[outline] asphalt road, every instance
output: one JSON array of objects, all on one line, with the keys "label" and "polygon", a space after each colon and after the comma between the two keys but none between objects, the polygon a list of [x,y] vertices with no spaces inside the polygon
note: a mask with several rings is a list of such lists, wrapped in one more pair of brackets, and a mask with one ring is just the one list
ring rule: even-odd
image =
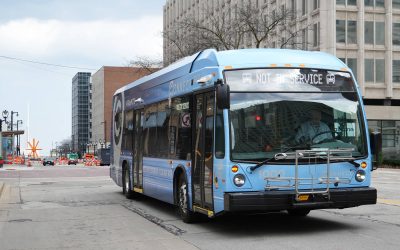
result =
[{"label": "asphalt road", "polygon": [[126,200],[119,189],[108,177],[108,167],[92,167],[58,166],[54,167],[15,168],[11,170],[0,170],[0,181],[5,183],[0,201],[0,249],[159,249],[322,249],[400,249],[400,170],[381,169],[374,171],[373,184],[378,190],[378,204],[342,210],[325,210],[313,211],[306,218],[293,218],[284,213],[241,215],[227,215],[211,220],[204,220],[195,224],[186,224],[180,221],[172,206],[153,199],[144,197],[134,200]]}]

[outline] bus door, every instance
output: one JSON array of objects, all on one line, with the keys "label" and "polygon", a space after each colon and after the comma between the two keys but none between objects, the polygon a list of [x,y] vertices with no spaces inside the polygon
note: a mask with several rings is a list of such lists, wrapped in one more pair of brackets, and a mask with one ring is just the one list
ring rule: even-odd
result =
[{"label": "bus door", "polygon": [[142,140],[142,131],[143,117],[144,113],[143,109],[140,109],[135,111],[134,118],[135,123],[134,121],[133,146],[133,184],[134,190],[138,192],[142,192],[143,184],[143,167]]},{"label": "bus door", "polygon": [[208,93],[203,93],[195,95],[194,99],[194,112],[195,116],[193,122],[194,123],[192,127],[196,129],[193,134],[193,151],[192,164],[193,168],[192,172],[193,198],[194,205],[207,210],[213,210],[213,196],[212,192],[213,166],[213,141],[214,107],[214,92],[210,92]]}]

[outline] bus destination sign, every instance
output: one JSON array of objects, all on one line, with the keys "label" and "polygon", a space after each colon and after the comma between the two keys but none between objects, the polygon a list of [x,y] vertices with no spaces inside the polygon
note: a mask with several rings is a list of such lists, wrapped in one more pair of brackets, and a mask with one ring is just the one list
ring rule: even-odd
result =
[{"label": "bus destination sign", "polygon": [[225,78],[230,87],[231,91],[281,91],[285,92],[292,91],[319,92],[356,91],[350,73],[344,72],[315,69],[303,69],[260,69],[238,70],[225,71]]}]

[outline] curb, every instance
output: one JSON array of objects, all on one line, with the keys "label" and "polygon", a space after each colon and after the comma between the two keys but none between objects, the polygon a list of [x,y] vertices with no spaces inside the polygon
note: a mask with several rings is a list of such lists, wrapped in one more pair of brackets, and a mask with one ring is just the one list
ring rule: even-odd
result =
[{"label": "curb", "polygon": [[5,185],[4,182],[0,182],[0,198],[1,200],[2,193]]}]

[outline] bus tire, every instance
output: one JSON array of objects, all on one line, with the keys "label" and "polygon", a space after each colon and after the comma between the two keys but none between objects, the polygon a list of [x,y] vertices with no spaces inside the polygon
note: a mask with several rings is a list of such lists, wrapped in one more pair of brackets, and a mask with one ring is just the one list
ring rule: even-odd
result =
[{"label": "bus tire", "polygon": [[123,168],[122,183],[123,194],[125,194],[126,198],[131,199],[133,199],[135,196],[135,192],[132,190],[131,189],[132,186],[130,176],[130,172],[128,167],[126,166]]},{"label": "bus tire", "polygon": [[307,216],[310,212],[310,210],[308,209],[291,209],[287,210],[287,211],[290,216],[300,217],[304,217]]},{"label": "bus tire", "polygon": [[186,179],[183,173],[179,177],[177,191],[177,205],[178,212],[182,220],[186,223],[191,223],[195,222],[196,218],[196,214],[192,211],[191,210],[190,212],[188,200],[189,201],[188,187]]}]

